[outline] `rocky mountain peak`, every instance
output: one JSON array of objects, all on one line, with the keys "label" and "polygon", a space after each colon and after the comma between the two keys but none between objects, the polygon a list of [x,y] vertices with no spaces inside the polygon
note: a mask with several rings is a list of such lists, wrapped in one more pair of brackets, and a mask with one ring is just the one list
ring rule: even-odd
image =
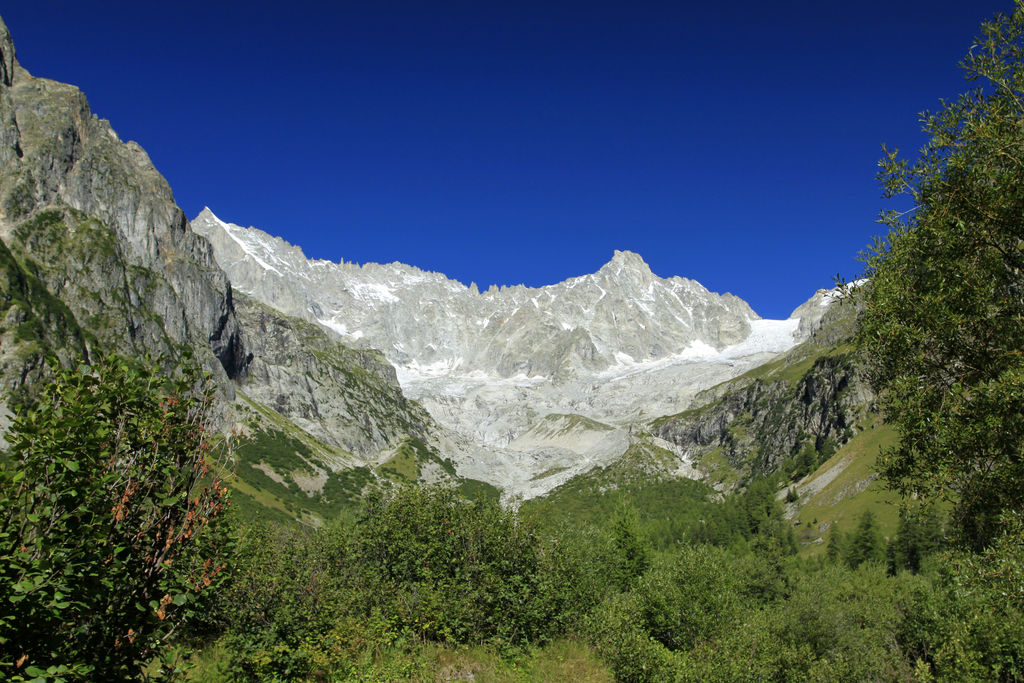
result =
[{"label": "rocky mountain peak", "polygon": [[640,255],[634,252],[626,250],[615,250],[612,259],[605,264],[598,272],[607,275],[614,275],[626,271],[643,275],[653,275],[649,266]]},{"label": "rocky mountain peak", "polygon": [[598,271],[539,288],[521,286],[493,288],[481,293],[441,275],[398,263],[357,265],[305,259],[300,249],[255,228],[245,228],[222,221],[206,210],[191,222],[194,231],[210,240],[216,259],[236,287],[263,304],[333,331],[347,344],[378,349],[393,364],[406,395],[421,402],[437,421],[478,445],[505,446],[530,427],[537,416],[549,413],[579,413],[596,420],[629,421],[639,416],[679,413],[698,389],[734,375],[793,345],[797,321],[762,321],[742,299],[711,292],[695,281],[680,277],[658,278],[639,254],[621,249]]},{"label": "rocky mountain peak", "polygon": [[[85,96],[77,87],[48,79],[31,77],[16,60],[13,42],[5,23],[0,19],[0,238],[20,263],[25,263],[49,292],[64,303],[73,319],[88,326],[100,349],[175,357],[184,345],[192,348],[221,384],[226,399],[234,393],[229,380],[244,373],[248,351],[233,311],[231,288],[224,273],[216,268],[209,243],[193,234],[167,183],[138,143],[122,143],[108,122],[93,115]],[[6,367],[0,361],[0,384]]]},{"label": "rocky mountain peak", "polygon": [[222,222],[212,211],[208,206],[204,206],[201,212],[193,220],[213,221],[218,223]]}]

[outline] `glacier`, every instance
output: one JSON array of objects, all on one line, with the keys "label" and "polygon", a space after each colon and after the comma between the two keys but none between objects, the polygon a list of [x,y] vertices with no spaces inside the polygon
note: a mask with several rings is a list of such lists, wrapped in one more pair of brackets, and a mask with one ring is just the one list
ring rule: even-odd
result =
[{"label": "glacier", "polygon": [[[627,449],[633,427],[686,409],[698,392],[754,368],[805,340],[835,295],[823,289],[785,320],[763,320],[739,297],[711,292],[692,279],[655,276],[639,254],[618,250],[600,270],[543,287],[493,286],[482,292],[439,274],[404,264],[360,264],[307,259],[300,248],[259,230],[222,221],[207,207],[191,223],[192,230],[210,240],[215,258],[235,288],[284,313],[314,322],[352,346],[379,349],[394,366],[404,394],[421,403],[448,434],[443,441],[462,475],[492,482],[518,498],[536,495],[589,468],[611,462]],[[594,435],[578,427],[557,438],[547,433],[541,439],[534,431],[558,415],[579,415],[609,427]],[[537,479],[539,473],[558,468],[559,476]]]}]

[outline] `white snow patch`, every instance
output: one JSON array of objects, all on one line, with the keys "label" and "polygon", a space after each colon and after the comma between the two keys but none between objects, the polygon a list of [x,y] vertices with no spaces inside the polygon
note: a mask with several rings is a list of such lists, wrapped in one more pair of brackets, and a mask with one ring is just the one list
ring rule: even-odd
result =
[{"label": "white snow patch", "polygon": [[468,386],[532,386],[549,381],[545,376],[528,376],[522,373],[509,377],[503,377],[476,370],[466,373],[457,373],[465,361],[461,358],[447,358],[423,365],[417,361],[395,366],[399,384],[405,389],[414,384],[443,379],[445,383],[445,394],[462,394]]},{"label": "white snow patch", "polygon": [[749,322],[751,330],[747,338],[737,344],[728,347],[721,352],[720,357],[724,359],[739,358],[760,353],[782,353],[795,346],[794,334],[797,330],[800,321],[797,317],[784,320],[773,320],[767,319],[753,320]]},{"label": "white snow patch", "polygon": [[381,283],[368,282],[366,283],[355,283],[350,285],[351,292],[358,298],[365,300],[376,300],[388,303],[398,302],[399,298],[395,295],[390,287]]},{"label": "white snow patch", "polygon": [[701,340],[695,340],[677,356],[681,358],[686,359],[709,359],[719,354],[715,348]]},{"label": "white snow patch", "polygon": [[244,253],[251,257],[258,264],[266,270],[274,272],[283,278],[284,276],[282,272],[264,260],[257,254],[248,240],[236,234],[232,226],[214,217],[222,227],[227,235],[240,246]]},{"label": "white snow patch", "polygon": [[837,287],[827,291],[823,296],[819,306],[828,306],[834,301],[841,299],[848,291],[862,286],[869,281],[866,277],[861,279],[848,283],[843,287]]},{"label": "white snow patch", "polygon": [[614,382],[641,373],[655,371],[677,364],[704,361],[713,361],[718,359],[719,353],[715,348],[700,340],[694,340],[682,351],[658,359],[642,361],[637,361],[631,356],[622,352],[615,352],[616,363],[597,375],[603,379]]},{"label": "white snow patch", "polygon": [[[333,330],[343,337],[348,337],[348,326],[343,323],[340,323],[330,318],[326,318],[324,319],[317,317],[316,322],[324,326]],[[361,337],[363,333],[359,332],[359,337]]]}]

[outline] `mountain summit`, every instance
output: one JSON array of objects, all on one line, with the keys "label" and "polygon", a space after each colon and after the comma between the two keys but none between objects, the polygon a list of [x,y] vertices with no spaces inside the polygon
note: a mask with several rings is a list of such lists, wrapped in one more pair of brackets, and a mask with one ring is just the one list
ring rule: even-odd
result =
[{"label": "mountain summit", "polygon": [[494,288],[480,294],[445,276],[402,264],[350,264],[306,260],[300,249],[254,228],[245,228],[222,221],[206,209],[191,222],[193,230],[211,240],[216,258],[237,288],[286,313],[315,321],[351,341],[360,341],[379,349],[408,376],[479,372],[497,378],[532,377],[558,381],[606,370],[627,362],[657,361],[698,346],[720,350],[747,337],[756,314],[739,298],[709,292],[698,283],[679,277],[665,279],[655,276],[639,254],[619,250],[598,272],[540,288],[521,286]]},{"label": "mountain summit", "polygon": [[626,250],[615,250],[612,259],[602,266],[599,272],[606,271],[614,271],[619,274],[624,270],[651,274],[651,270],[649,266],[640,255],[634,252]]},{"label": "mountain summit", "polygon": [[680,277],[658,278],[639,254],[618,250],[599,271],[543,287],[493,287],[481,293],[441,274],[402,264],[358,264],[306,259],[300,249],[262,231],[225,222],[206,209],[191,222],[193,230],[210,240],[217,260],[237,289],[282,312],[309,320],[339,335],[347,343],[377,348],[396,366],[405,394],[422,402],[435,419],[472,441],[492,448],[512,445],[546,414],[576,413],[618,424],[681,410],[698,390],[737,374],[794,345],[799,320],[763,321],[737,296],[712,293],[695,281]]}]

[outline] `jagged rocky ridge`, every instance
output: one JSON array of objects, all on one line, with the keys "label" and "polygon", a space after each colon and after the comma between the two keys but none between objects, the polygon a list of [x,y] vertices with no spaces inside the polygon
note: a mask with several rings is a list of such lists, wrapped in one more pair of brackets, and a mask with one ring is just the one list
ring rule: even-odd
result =
[{"label": "jagged rocky ridge", "polygon": [[679,277],[659,279],[637,253],[618,251],[600,271],[546,287],[493,287],[483,293],[444,276],[399,263],[362,265],[306,259],[301,249],[258,230],[225,223],[207,208],[191,222],[193,230],[211,240],[218,261],[229,274],[235,286],[283,312],[315,321],[352,341],[364,340],[379,349],[409,377],[480,373],[499,378],[534,377],[557,381],[678,355],[703,356],[746,339],[757,316],[738,296],[713,294],[696,282]]},{"label": "jagged rocky ridge", "polygon": [[[293,420],[336,456],[332,468],[385,458],[408,437],[423,437],[434,428],[423,409],[403,397],[392,367],[376,352],[348,349],[323,330],[246,300],[238,309],[230,282],[214,259],[209,241],[191,230],[168,185],[138,144],[121,142],[109,123],[92,114],[85,96],[73,86],[33,76],[18,63],[9,31],[0,19],[0,430],[7,400],[47,377],[45,358],[53,355],[66,364],[78,357],[92,359],[114,350],[133,356],[164,357],[169,368],[191,354],[212,371],[222,391],[218,417],[222,426],[261,430],[271,421],[280,429]],[[232,404],[237,389],[246,395]]]},{"label": "jagged rocky ridge", "polygon": [[[483,293],[441,275],[398,263],[357,265],[305,259],[301,249],[261,231],[224,222],[207,209],[191,222],[194,230],[212,241],[216,258],[238,288],[274,308],[317,323],[349,342],[380,349],[397,368],[405,394],[422,402],[436,420],[472,444],[495,450],[525,452],[523,436],[549,414],[577,414],[621,427],[685,408],[695,393],[767,360],[805,337],[826,300],[809,301],[805,308],[806,325],[799,316],[783,321],[762,320],[736,296],[714,294],[690,279],[657,277],[638,254],[620,251],[598,272],[541,288],[493,287]],[[589,466],[589,460],[576,450],[580,466]],[[514,485],[510,480],[493,481],[505,486]],[[542,456],[537,466],[550,465]]]},{"label": "jagged rocky ridge", "polygon": [[[70,347],[67,352],[89,354],[98,347],[119,349],[127,353],[177,356],[182,345],[195,349],[229,396],[232,388],[226,379],[244,374],[248,353],[232,309],[230,285],[213,259],[208,243],[191,232],[183,213],[175,204],[169,187],[137,143],[122,143],[108,123],[92,114],[84,95],[76,87],[32,76],[18,62],[7,27],[0,21],[0,236],[14,257],[7,268],[15,280],[37,283],[67,308],[64,328],[79,327],[64,340],[49,334],[47,345],[22,337],[18,350],[4,349],[4,387],[14,389],[31,379],[44,346]],[[3,327],[22,325],[30,319],[53,320],[52,311],[42,309],[44,296],[22,301]]]}]

